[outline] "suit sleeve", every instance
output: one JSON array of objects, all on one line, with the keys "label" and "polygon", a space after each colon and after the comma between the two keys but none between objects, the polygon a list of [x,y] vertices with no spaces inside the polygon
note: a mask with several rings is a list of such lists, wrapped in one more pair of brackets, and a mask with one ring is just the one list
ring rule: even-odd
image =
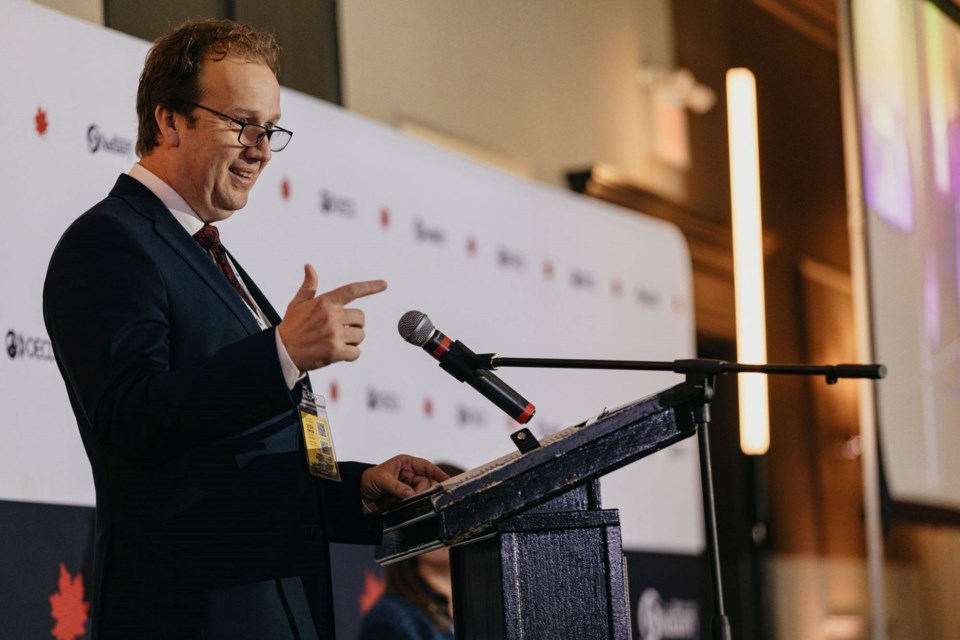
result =
[{"label": "suit sleeve", "polygon": [[363,509],[360,487],[361,474],[373,465],[355,462],[340,462],[339,466],[342,479],[340,483],[327,480],[318,480],[321,497],[324,508],[324,527],[330,541],[343,543],[376,545],[382,541],[382,519],[377,515],[368,513]]},{"label": "suit sleeve", "polygon": [[170,347],[172,331],[164,272],[126,224],[109,215],[85,216],[64,235],[52,258],[44,288],[44,318],[76,412],[106,453],[129,460],[161,462],[192,448],[236,434],[295,408],[277,359],[274,330],[264,331],[235,341],[204,357],[172,369]]}]

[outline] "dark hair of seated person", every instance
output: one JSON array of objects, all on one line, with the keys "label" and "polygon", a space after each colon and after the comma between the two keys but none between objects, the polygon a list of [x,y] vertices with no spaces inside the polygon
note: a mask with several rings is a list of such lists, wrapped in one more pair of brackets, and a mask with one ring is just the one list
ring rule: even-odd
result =
[{"label": "dark hair of seated person", "polygon": [[435,592],[420,576],[418,558],[409,558],[386,567],[386,592],[404,598],[426,615],[437,629],[443,631],[452,627],[452,621],[449,611],[449,604],[446,597]]}]

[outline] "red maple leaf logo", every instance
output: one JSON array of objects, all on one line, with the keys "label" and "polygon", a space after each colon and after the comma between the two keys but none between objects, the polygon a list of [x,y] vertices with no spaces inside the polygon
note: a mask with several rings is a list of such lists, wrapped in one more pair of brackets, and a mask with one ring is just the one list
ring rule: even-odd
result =
[{"label": "red maple leaf logo", "polygon": [[291,187],[290,182],[287,178],[283,178],[281,182],[281,196],[283,200],[288,200],[291,195]]},{"label": "red maple leaf logo", "polygon": [[545,279],[552,279],[554,272],[554,267],[553,263],[549,260],[545,260],[543,263],[542,269]]},{"label": "red maple leaf logo", "polygon": [[359,607],[361,616],[366,614],[383,594],[386,585],[385,580],[368,569],[364,573],[364,588],[363,592],[358,599]]},{"label": "red maple leaf logo", "polygon": [[390,213],[388,207],[383,207],[380,211],[380,225],[384,228],[388,228],[390,224]]},{"label": "red maple leaf logo", "polygon": [[34,117],[35,124],[35,128],[38,134],[42,136],[45,134],[48,128],[47,114],[39,105],[37,111]]},{"label": "red maple leaf logo", "polygon": [[65,564],[61,563],[58,584],[58,592],[49,596],[51,608],[51,615],[57,623],[50,633],[58,640],[75,640],[86,633],[85,627],[88,617],[89,603],[84,600],[84,590],[81,571],[74,577],[66,570]]},{"label": "red maple leaf logo", "polygon": [[611,283],[611,292],[613,296],[617,298],[621,297],[623,291],[623,287],[622,282],[618,279],[614,279]]},{"label": "red maple leaf logo", "polygon": [[686,310],[686,302],[683,298],[678,295],[673,297],[671,303],[671,309],[674,315],[678,315],[682,313]]}]

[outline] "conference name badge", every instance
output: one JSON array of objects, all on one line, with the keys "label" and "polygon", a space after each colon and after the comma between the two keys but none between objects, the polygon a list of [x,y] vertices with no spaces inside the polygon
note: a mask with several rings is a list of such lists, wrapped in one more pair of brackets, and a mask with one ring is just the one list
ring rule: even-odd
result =
[{"label": "conference name badge", "polygon": [[338,466],[329,421],[326,410],[326,399],[321,395],[310,391],[304,385],[299,409],[299,415],[303,433],[309,471],[312,475],[330,480],[341,481],[341,477]]}]

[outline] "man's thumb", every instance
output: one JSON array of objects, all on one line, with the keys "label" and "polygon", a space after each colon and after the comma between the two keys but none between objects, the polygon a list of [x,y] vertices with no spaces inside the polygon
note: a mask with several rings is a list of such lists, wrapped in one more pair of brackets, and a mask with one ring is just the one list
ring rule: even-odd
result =
[{"label": "man's thumb", "polygon": [[293,302],[300,302],[309,300],[315,297],[318,284],[318,278],[313,266],[309,264],[305,264],[304,269],[304,279],[301,286],[295,295]]}]

